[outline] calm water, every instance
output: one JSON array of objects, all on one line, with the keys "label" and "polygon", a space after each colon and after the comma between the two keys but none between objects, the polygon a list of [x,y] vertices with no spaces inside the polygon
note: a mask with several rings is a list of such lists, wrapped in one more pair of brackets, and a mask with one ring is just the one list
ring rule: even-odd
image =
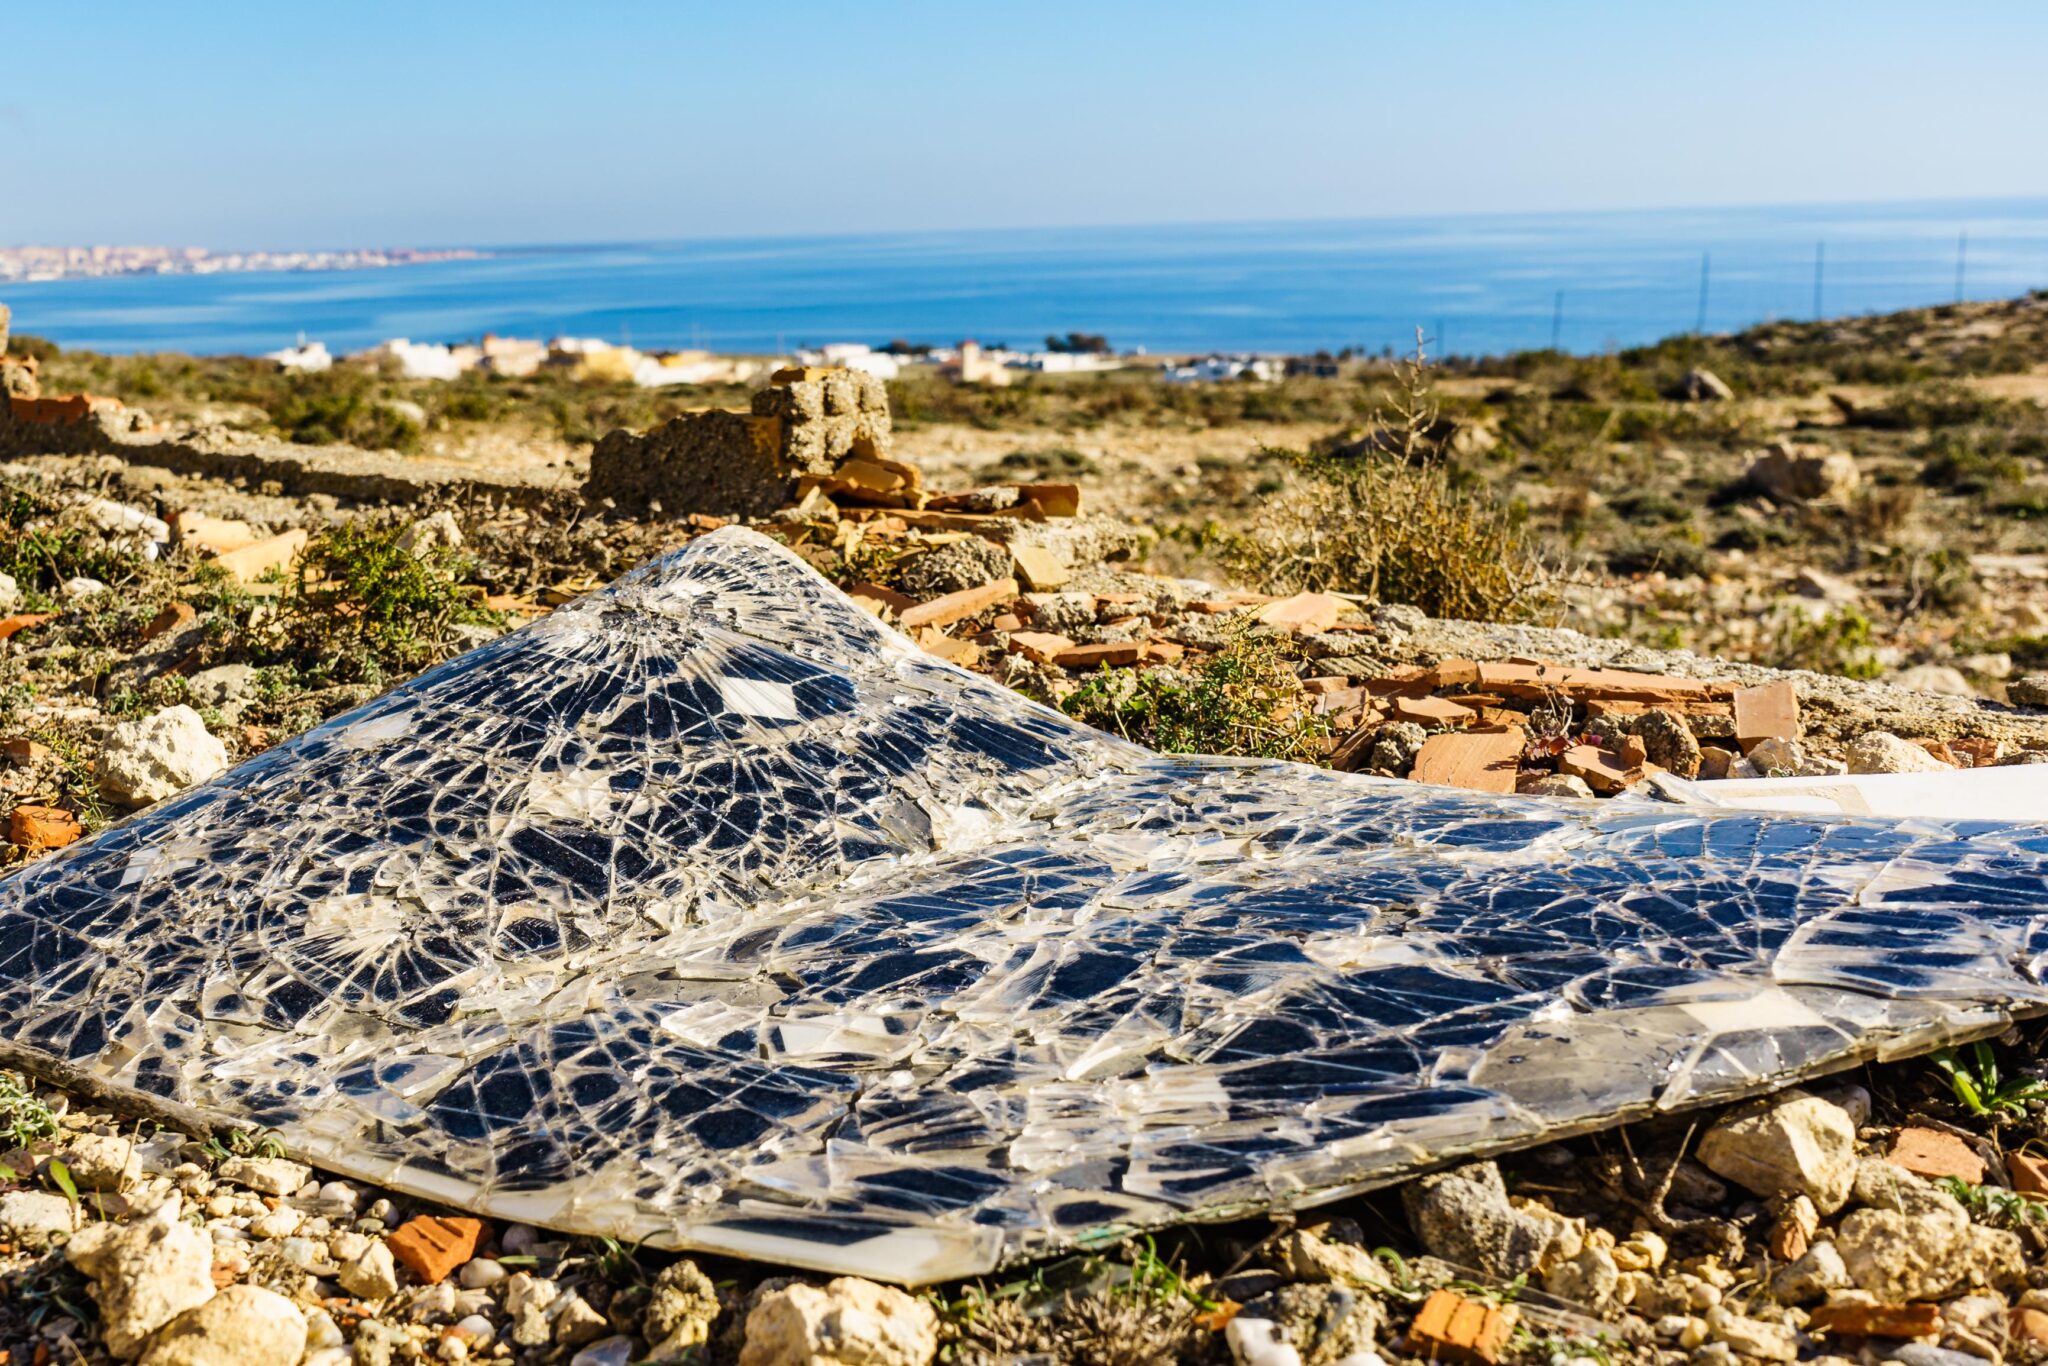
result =
[{"label": "calm water", "polygon": [[1705,326],[1719,332],[1768,319],[1813,317],[1816,244],[1824,246],[1821,309],[1830,316],[1947,301],[1956,295],[1958,236],[1967,233],[1963,286],[1969,297],[2003,297],[2048,284],[2048,198],[1815,208],[1773,208],[691,241],[506,252],[487,260],[346,273],[144,277],[2,285],[20,330],[100,351],[257,352],[290,343],[301,332],[339,352],[393,336],[453,342],[490,330],[523,335],[585,334],[647,347],[696,345],[751,353],[838,340],[1037,344],[1047,333],[1082,330],[1159,352],[1405,346],[1419,324],[1457,353],[1485,353],[1549,345],[1590,352],[1687,331],[1698,323],[1703,253],[1709,258]]}]

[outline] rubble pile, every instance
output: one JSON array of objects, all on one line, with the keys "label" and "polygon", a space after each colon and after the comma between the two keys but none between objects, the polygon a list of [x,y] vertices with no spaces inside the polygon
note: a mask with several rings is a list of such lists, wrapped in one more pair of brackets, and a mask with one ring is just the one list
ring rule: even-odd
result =
[{"label": "rubble pile", "polygon": [[[919,1296],[856,1277],[809,1277],[712,1259],[666,1259],[520,1225],[477,1220],[309,1169],[242,1132],[206,1137],[151,1125],[0,1075],[1,1166],[0,1207],[0,1363],[130,1362],[154,1366],[381,1366],[385,1363],[490,1361],[598,1366],[685,1362],[772,1366],[848,1363],[1183,1361],[1256,1366],[1280,1363],[1717,1366],[1779,1362],[1996,1366],[2048,1357],[2048,1164],[2034,1153],[2045,1127],[2037,1033],[1997,1045],[2028,1060],[2000,1082],[1988,1043],[1792,1090],[1720,1111],[1679,1115],[1459,1168],[1302,1216],[1224,1226],[1192,1240],[1067,1259],[1004,1285],[970,1284]],[[1997,1083],[1971,1110],[1942,1069]]]}]

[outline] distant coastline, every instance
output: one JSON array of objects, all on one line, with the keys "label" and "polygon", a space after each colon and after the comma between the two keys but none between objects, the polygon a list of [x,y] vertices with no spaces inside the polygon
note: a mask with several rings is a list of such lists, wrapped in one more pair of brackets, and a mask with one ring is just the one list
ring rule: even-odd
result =
[{"label": "distant coastline", "polygon": [[99,353],[265,354],[305,339],[341,355],[395,339],[455,345],[497,335],[592,338],[645,351],[702,350],[727,355],[780,355],[840,342],[950,347],[971,338],[990,350],[1028,348],[1073,330],[1106,338],[1114,350],[1180,355],[1406,351],[1421,326],[1435,353],[1471,357],[1547,349],[1593,354],[1687,332],[1725,333],[1770,320],[1833,318],[1969,299],[2008,298],[2048,284],[2048,198],[1907,203],[995,231],[991,230],[481,248],[472,253],[418,254],[408,270],[255,271],[153,274],[0,283],[18,330]]},{"label": "distant coastline", "polygon": [[204,275],[255,272],[306,272],[360,270],[489,258],[490,252],[467,248],[451,249],[376,248],[372,249],[216,252],[200,247],[137,246],[28,246],[0,247],[0,282],[47,282],[72,279],[175,275]]}]

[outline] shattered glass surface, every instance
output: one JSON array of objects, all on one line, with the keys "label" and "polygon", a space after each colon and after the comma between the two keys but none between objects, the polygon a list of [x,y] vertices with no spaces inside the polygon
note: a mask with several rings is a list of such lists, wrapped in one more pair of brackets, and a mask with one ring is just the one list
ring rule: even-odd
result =
[{"label": "shattered glass surface", "polygon": [[1266,762],[1160,757],[1101,735],[911,648],[767,539],[728,529],[0,884],[0,1057],[141,1101],[279,1129],[295,1152],[337,1171],[504,1219],[914,1282],[953,1277],[1146,1227],[1319,1202],[1436,1164],[1943,1043],[2042,1005],[2044,827],[1857,819],[1482,796]]}]

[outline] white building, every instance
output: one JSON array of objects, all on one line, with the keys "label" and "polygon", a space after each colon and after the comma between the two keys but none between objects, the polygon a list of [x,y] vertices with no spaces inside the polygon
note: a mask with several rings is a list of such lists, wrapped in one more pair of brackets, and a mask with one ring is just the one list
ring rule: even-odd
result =
[{"label": "white building", "polygon": [[274,362],[283,372],[318,373],[328,370],[333,365],[333,358],[323,343],[319,341],[308,343],[302,341],[299,345],[264,354],[262,358]]},{"label": "white building", "polygon": [[445,345],[420,343],[416,344],[405,338],[394,338],[359,354],[357,358],[379,363],[387,360],[394,361],[401,376],[412,379],[453,380],[470,364],[481,356],[476,348],[461,348],[465,355]]},{"label": "white building", "polygon": [[1162,380],[1169,383],[1191,383],[1239,380],[1272,381],[1282,377],[1283,364],[1274,358],[1245,355],[1214,355],[1183,365],[1166,367],[1161,373]]},{"label": "white building", "polygon": [[828,344],[814,350],[799,352],[799,362],[805,365],[840,367],[863,372],[883,380],[896,379],[902,370],[898,358],[893,354],[875,351],[872,347],[861,343],[842,342]]}]

